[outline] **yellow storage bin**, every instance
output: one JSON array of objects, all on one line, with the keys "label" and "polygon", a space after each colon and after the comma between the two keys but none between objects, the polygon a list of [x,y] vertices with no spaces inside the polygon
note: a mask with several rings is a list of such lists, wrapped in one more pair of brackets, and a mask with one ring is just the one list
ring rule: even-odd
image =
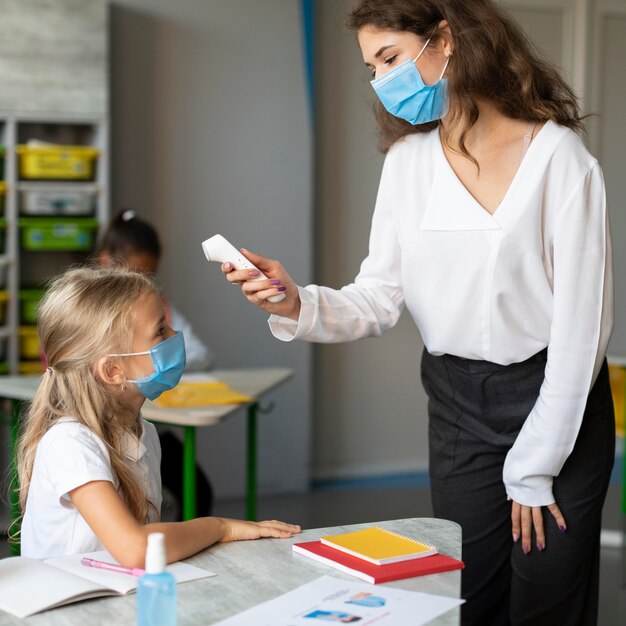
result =
[{"label": "yellow storage bin", "polygon": [[24,326],[19,328],[19,333],[20,355],[23,360],[40,360],[40,345],[36,326]]},{"label": "yellow storage bin", "polygon": [[616,433],[624,437],[625,432],[626,390],[626,367],[615,364],[609,364],[609,370],[610,382],[614,405],[616,424]]},{"label": "yellow storage bin", "polygon": [[4,325],[6,320],[6,311],[9,295],[7,291],[3,290],[0,293],[0,325]]},{"label": "yellow storage bin", "polygon": [[44,369],[43,363],[40,361],[27,361],[18,363],[18,368],[19,374],[24,375],[30,375],[39,374],[43,373]]},{"label": "yellow storage bin", "polygon": [[4,216],[5,210],[5,205],[7,186],[5,182],[1,181],[0,182],[0,216]]},{"label": "yellow storage bin", "polygon": [[57,180],[93,180],[95,175],[95,165],[99,152],[96,148],[85,146],[50,146],[46,145],[38,146],[20,145],[16,147],[19,160],[19,174],[22,179]]}]

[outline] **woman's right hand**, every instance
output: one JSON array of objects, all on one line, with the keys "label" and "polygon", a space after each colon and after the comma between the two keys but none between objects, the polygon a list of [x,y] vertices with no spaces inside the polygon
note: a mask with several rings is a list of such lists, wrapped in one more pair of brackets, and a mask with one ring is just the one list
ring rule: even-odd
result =
[{"label": "woman's right hand", "polygon": [[[253,253],[245,249],[241,249],[242,254],[261,271],[268,278],[264,280],[256,280],[259,274],[258,270],[236,270],[230,262],[223,263],[221,268],[227,279],[231,284],[240,286],[243,293],[250,302],[269,313],[295,320],[299,317],[301,303],[297,286],[279,262]],[[284,293],[286,297],[278,303],[269,302],[268,298],[279,294]]]}]

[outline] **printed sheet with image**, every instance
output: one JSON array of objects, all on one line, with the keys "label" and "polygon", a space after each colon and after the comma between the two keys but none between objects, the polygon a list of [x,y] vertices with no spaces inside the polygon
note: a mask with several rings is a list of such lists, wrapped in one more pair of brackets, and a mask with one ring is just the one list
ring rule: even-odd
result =
[{"label": "printed sheet with image", "polygon": [[385,586],[373,586],[366,583],[345,581],[328,576],[323,576],[291,591],[220,622],[216,626],[297,626],[324,626],[331,623],[340,624],[354,624],[358,626],[401,626],[425,624],[452,609],[461,605],[464,601],[460,599],[403,590]]}]

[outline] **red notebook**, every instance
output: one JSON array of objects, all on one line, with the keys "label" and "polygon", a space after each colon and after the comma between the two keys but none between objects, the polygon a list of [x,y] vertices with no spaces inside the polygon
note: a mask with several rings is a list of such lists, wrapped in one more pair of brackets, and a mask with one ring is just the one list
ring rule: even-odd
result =
[{"label": "red notebook", "polygon": [[382,565],[376,565],[362,559],[357,558],[325,545],[318,541],[312,541],[293,544],[292,548],[295,552],[362,579],[373,584],[460,569],[465,566],[462,561],[440,554]]}]

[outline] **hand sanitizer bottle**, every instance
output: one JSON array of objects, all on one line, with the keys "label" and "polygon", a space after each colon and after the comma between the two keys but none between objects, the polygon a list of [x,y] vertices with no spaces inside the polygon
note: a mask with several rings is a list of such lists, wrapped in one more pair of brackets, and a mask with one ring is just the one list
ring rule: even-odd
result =
[{"label": "hand sanitizer bottle", "polygon": [[173,575],[165,571],[166,563],[164,533],[150,533],[148,539],[145,566],[146,573],[139,578],[137,590],[137,626],[176,626],[176,581]]}]

